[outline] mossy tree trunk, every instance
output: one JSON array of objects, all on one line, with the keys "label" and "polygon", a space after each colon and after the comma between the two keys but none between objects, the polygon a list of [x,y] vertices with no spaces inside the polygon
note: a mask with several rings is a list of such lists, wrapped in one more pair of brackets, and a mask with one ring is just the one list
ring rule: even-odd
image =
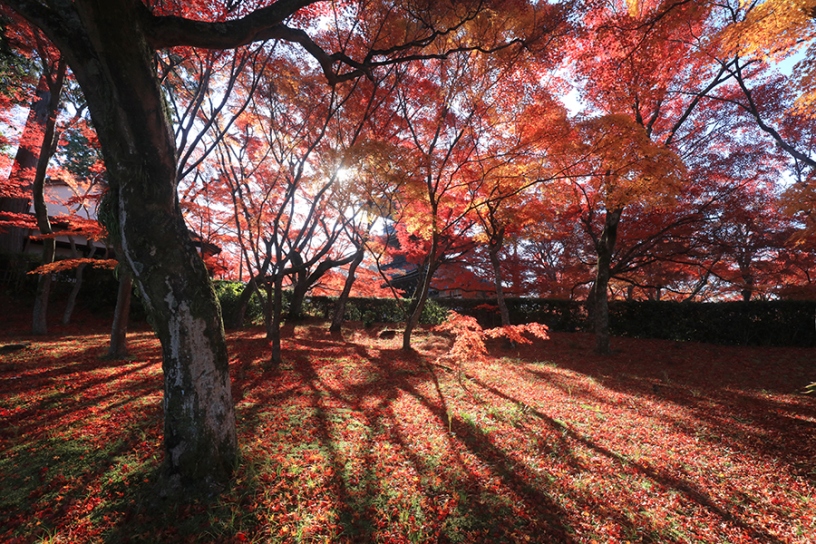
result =
[{"label": "mossy tree trunk", "polygon": [[147,42],[145,8],[139,0],[92,0],[43,4],[14,0],[10,4],[44,30],[65,55],[82,89],[98,134],[111,186],[118,191],[117,213],[125,264],[129,267],[162,347],[164,379],[164,443],[168,485],[176,486],[218,488],[230,477],[237,455],[234,411],[230,388],[227,351],[220,311],[206,268],[192,244],[178,204],[176,185],[175,145],[169,118],[153,66],[153,49]]}]

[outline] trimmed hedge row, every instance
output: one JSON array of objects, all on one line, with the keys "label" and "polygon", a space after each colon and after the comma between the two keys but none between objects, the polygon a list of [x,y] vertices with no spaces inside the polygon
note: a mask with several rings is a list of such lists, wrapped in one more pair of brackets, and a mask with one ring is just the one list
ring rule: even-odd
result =
[{"label": "trimmed hedge row", "polygon": [[[763,301],[708,303],[684,303],[664,301],[612,301],[610,305],[610,327],[612,335],[738,345],[787,346],[816,347],[816,327],[813,320],[816,315],[816,301]],[[518,298],[508,298],[507,303],[512,324],[536,322],[545,324],[554,332],[592,331],[584,304],[578,301]],[[475,317],[483,327],[495,327],[501,325],[497,306],[491,301],[468,299],[435,299],[430,301],[422,322],[437,323],[447,309]],[[405,317],[396,301],[389,299],[350,299],[346,313],[346,319],[388,323],[404,321]],[[327,297],[311,297],[312,306],[320,315],[329,316],[335,300]]]},{"label": "trimmed hedge row", "polygon": [[[406,299],[399,300],[382,298],[349,298],[345,310],[345,320],[361,321],[367,326],[376,323],[398,323],[406,320],[405,311],[410,301]],[[420,318],[420,324],[440,324],[445,320],[448,310],[439,300],[429,299]],[[331,318],[336,300],[335,297],[312,296],[307,298],[308,306],[313,315],[319,315],[325,318]]]},{"label": "trimmed hedge row", "polygon": [[[566,300],[521,298],[510,297],[505,299],[510,316],[510,322],[514,324],[533,323],[543,323],[553,331],[571,332],[584,330],[586,318],[585,306],[582,302]],[[501,326],[501,318],[495,301],[491,301],[472,299],[436,299],[440,305],[463,315],[468,315],[476,318],[482,327],[489,328]]]},{"label": "trimmed hedge row", "polygon": [[816,301],[766,301],[703,303],[687,303],[656,301],[630,302],[615,301],[610,304],[610,328],[613,335],[648,338],[654,338],[736,345],[795,346],[807,347],[816,346],[816,328],[813,323],[816,312]]}]

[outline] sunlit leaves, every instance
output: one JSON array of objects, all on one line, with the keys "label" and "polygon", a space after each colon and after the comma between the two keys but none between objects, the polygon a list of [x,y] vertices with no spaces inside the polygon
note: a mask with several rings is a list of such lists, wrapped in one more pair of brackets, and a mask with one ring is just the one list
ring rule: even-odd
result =
[{"label": "sunlit leaves", "polygon": [[67,271],[72,270],[82,265],[89,265],[95,268],[98,268],[111,270],[116,268],[119,264],[116,259],[103,259],[77,258],[75,259],[64,259],[51,263],[40,266],[27,273],[30,274],[37,274],[41,275],[50,274],[54,274]]},{"label": "sunlit leaves", "polygon": [[814,11],[816,4],[813,0],[765,0],[757,3],[742,2],[741,6],[745,11],[744,19],[726,30],[724,37],[724,46],[745,55],[762,54],[778,60],[794,53],[801,47],[806,45],[816,37],[816,24],[814,24]]},{"label": "sunlit leaves", "polygon": [[577,173],[597,180],[597,186],[608,209],[618,208],[634,202],[655,203],[666,202],[680,191],[686,175],[684,164],[673,151],[652,141],[643,128],[628,115],[609,115],[580,122],[577,129],[581,139],[577,152],[582,159],[576,167]]}]

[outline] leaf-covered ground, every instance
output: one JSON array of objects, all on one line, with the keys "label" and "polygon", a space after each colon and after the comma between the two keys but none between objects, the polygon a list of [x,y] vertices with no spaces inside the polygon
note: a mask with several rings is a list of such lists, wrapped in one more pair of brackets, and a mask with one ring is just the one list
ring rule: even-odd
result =
[{"label": "leaf-covered ground", "polygon": [[161,375],[158,343],[145,328],[132,333],[132,357],[126,361],[105,360],[108,323],[88,320],[43,337],[25,336],[26,321],[7,321],[0,329],[0,345],[30,341],[28,348],[0,354],[0,542],[816,542],[816,399],[798,393],[816,378],[813,349],[743,348],[615,338],[615,354],[605,358],[592,354],[593,338],[583,334],[553,334],[553,339],[510,351],[497,342],[486,362],[436,361],[450,341],[426,332],[416,336],[417,354],[399,351],[399,339],[379,339],[376,329],[350,329],[341,340],[331,337],[320,322],[289,329],[281,368],[267,369],[268,345],[260,328],[229,334],[231,363],[242,456],[233,485],[217,498],[175,502],[160,498],[156,485],[161,456]]}]

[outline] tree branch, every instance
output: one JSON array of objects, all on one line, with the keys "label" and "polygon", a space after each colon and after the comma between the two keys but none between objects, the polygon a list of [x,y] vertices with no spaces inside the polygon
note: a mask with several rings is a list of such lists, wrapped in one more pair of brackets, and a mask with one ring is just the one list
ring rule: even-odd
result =
[{"label": "tree branch", "polygon": [[279,0],[269,6],[255,10],[241,18],[220,22],[212,22],[198,21],[176,16],[154,16],[146,6],[141,8],[142,23],[150,44],[155,50],[177,46],[189,46],[210,49],[232,49],[252,42],[278,38],[279,26],[300,9],[314,3],[319,0]]}]

